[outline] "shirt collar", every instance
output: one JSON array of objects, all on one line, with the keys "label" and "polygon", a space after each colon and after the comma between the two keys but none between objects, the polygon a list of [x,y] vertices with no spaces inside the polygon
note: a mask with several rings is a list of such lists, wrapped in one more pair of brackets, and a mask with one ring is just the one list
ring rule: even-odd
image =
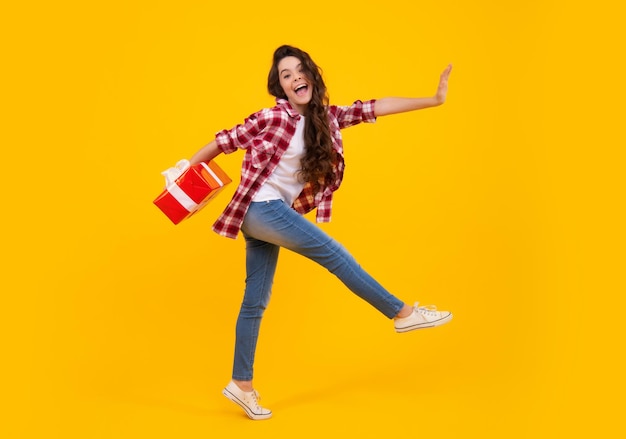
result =
[{"label": "shirt collar", "polygon": [[280,98],[276,98],[276,101],[277,105],[282,107],[286,110],[290,117],[295,118],[297,119],[300,115],[298,111],[293,108],[290,104],[288,100]]}]

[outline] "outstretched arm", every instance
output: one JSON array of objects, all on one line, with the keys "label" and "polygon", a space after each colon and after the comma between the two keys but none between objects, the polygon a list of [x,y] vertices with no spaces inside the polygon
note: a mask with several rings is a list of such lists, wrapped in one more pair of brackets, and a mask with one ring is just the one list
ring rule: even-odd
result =
[{"label": "outstretched arm", "polygon": [[201,162],[207,162],[213,159],[219,155],[222,151],[217,147],[217,142],[214,140],[210,142],[210,143],[203,147],[194,154],[190,160],[191,165],[197,164]]},{"label": "outstretched arm", "polygon": [[374,109],[376,117],[387,115],[411,111],[437,106],[442,105],[446,99],[448,87],[448,79],[453,65],[448,65],[441,75],[437,91],[435,95],[431,97],[415,98],[405,98],[393,97],[383,98],[376,100]]}]

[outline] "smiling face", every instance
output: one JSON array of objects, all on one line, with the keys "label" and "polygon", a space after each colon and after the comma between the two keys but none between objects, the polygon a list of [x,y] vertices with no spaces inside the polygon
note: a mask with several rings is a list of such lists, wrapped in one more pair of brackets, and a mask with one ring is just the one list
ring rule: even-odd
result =
[{"label": "smiling face", "polygon": [[313,88],[304,71],[302,63],[297,57],[291,56],[286,56],[279,61],[277,68],[279,76],[279,82],[291,106],[301,114],[305,113],[306,108],[312,97]]}]

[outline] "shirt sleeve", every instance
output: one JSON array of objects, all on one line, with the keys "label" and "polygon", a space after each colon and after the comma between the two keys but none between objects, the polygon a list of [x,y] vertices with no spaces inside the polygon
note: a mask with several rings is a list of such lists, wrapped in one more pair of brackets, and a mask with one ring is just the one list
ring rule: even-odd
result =
[{"label": "shirt sleeve", "polygon": [[224,130],[217,132],[215,138],[218,148],[225,154],[233,153],[238,149],[247,149],[250,145],[251,141],[260,133],[265,125],[267,110],[261,110],[245,119],[244,123],[237,125],[229,130]]},{"label": "shirt sleeve", "polygon": [[372,123],[376,121],[376,117],[374,111],[375,99],[374,99],[363,102],[358,100],[349,106],[334,106],[330,109],[335,113],[340,129],[346,128],[363,122],[368,123]]}]

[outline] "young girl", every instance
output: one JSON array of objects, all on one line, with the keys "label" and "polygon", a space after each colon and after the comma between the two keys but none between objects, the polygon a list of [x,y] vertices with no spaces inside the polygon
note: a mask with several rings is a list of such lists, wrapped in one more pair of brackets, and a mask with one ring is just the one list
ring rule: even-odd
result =
[{"label": "young girl", "polygon": [[246,242],[246,283],[244,296],[236,327],[235,353],[232,380],[223,391],[224,395],[242,407],[251,419],[268,419],[273,415],[271,411],[258,405],[258,394],[252,386],[254,357],[261,319],[269,301],[279,250],[283,247],[316,261],[338,277],[349,289],[394,321],[395,331],[402,332],[441,325],[451,320],[452,314],[446,311],[437,311],[434,306],[422,307],[408,305],[391,294],[369,275],[341,245],[301,215],[317,207],[316,222],[329,222],[333,193],[341,185],[344,163],[341,129],[364,122],[373,122],[380,116],[437,106],[445,103],[450,65],[442,72],[436,94],[426,98],[387,98],[363,102],[357,101],[349,106],[329,106],[326,87],[318,67],[307,53],[297,48],[284,45],[275,51],[268,79],[268,90],[277,100],[276,106],[252,114],[240,125],[217,133],[215,140],[198,151],[191,159],[191,164],[212,160],[221,153],[231,153],[239,149],[245,149],[240,182],[231,201],[213,226],[213,230],[226,237],[235,238],[241,230]]}]

